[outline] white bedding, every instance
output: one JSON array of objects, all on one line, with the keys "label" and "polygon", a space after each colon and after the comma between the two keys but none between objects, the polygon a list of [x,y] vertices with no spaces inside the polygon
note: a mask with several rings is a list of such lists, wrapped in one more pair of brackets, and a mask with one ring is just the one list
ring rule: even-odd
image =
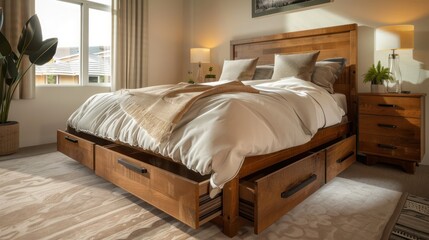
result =
[{"label": "white bedding", "polygon": [[157,143],[127,115],[123,111],[118,102],[124,96],[121,92],[97,94],[91,97],[71,115],[68,121],[68,125],[79,131],[90,133],[97,136],[123,142],[159,153],[174,160],[182,163],[189,168],[202,174],[211,174],[210,180],[212,189],[211,196],[215,195],[223,185],[237,174],[245,157],[270,153],[306,143],[312,138],[319,128],[330,126],[340,122],[344,112],[326,90],[311,83],[293,77],[279,80],[244,82],[259,90],[261,94],[241,93],[230,93],[215,95],[198,100],[183,117],[171,134],[169,141]]}]

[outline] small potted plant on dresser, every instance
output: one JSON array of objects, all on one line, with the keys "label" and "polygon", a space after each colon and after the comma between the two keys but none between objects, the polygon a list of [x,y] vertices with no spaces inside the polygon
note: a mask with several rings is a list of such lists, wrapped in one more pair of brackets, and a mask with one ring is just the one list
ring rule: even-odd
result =
[{"label": "small potted plant on dresser", "polygon": [[[19,55],[13,52],[11,45],[1,31],[0,34],[0,156],[15,153],[19,147],[19,123],[15,121],[9,121],[8,116],[12,99],[15,91],[22,80],[24,75],[28,72],[33,65],[42,65],[50,61],[55,54],[58,42],[58,38],[53,38],[43,41],[40,23],[37,15],[33,15],[26,23],[21,32],[17,48]],[[28,55],[31,65],[22,72],[20,68],[24,55]],[[0,31],[3,24],[3,11],[0,7]]]},{"label": "small potted plant on dresser", "polygon": [[386,93],[386,86],[384,85],[384,81],[394,81],[394,80],[390,72],[389,68],[384,68],[381,64],[379,60],[377,66],[373,65],[369,68],[367,72],[364,76],[363,82],[366,83],[370,82],[371,84],[371,92],[374,93]]},{"label": "small potted plant on dresser", "polygon": [[213,68],[211,65],[209,68],[209,74],[206,74],[205,77],[205,82],[211,82],[216,80],[216,75],[212,73],[213,69]]}]

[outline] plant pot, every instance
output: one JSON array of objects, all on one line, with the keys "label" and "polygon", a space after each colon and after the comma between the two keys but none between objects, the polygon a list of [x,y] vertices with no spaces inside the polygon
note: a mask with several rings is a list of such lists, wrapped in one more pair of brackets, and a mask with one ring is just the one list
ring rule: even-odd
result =
[{"label": "plant pot", "polygon": [[385,85],[379,84],[372,84],[371,87],[371,92],[374,93],[386,93],[386,89]]},{"label": "plant pot", "polygon": [[3,155],[7,155],[12,154],[18,151],[19,145],[19,123],[14,121],[4,123],[0,123],[0,156]]},{"label": "plant pot", "polygon": [[211,76],[210,78],[206,77],[204,81],[205,82],[212,82],[216,81],[216,78],[214,77],[212,78]]}]

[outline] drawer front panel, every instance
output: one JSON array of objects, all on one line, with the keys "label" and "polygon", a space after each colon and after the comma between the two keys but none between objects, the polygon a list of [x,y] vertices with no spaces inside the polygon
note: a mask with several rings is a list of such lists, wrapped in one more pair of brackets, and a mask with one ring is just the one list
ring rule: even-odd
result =
[{"label": "drawer front panel", "polygon": [[83,165],[93,170],[94,170],[94,143],[60,130],[57,130],[57,150],[63,153],[73,159],[79,162]]},{"label": "drawer front panel", "polygon": [[[209,187],[208,179],[203,182],[195,182],[141,161],[137,160],[132,157],[114,151],[105,147],[96,146],[96,174],[106,179],[172,216],[190,226],[196,229],[201,224],[208,221],[221,214],[221,208],[220,197],[213,199],[207,198]],[[207,190],[201,194],[202,189]]]},{"label": "drawer front panel", "polygon": [[396,97],[368,95],[369,96],[359,96],[359,113],[362,114],[384,115],[391,116],[399,116],[416,118],[420,118],[421,114],[422,98],[404,97]]},{"label": "drawer front panel", "polygon": [[261,232],[306,198],[313,193],[323,185],[325,181],[325,156],[323,151],[309,156],[256,180],[254,187],[254,223],[255,233]]},{"label": "drawer front panel", "polygon": [[352,164],[356,161],[356,135],[352,135],[354,136],[349,137],[327,148],[326,149],[326,182],[331,180],[340,173],[346,169]]},{"label": "drawer front panel", "polygon": [[399,158],[405,160],[420,161],[422,155],[420,146],[421,144],[420,139],[407,138],[386,136],[368,133],[361,133],[359,137],[359,147],[361,152],[367,154],[371,154],[388,157]]},{"label": "drawer front panel", "polygon": [[396,137],[400,137],[405,139],[416,140],[420,139],[421,131],[421,120],[416,118],[392,117],[381,116],[373,115],[359,115],[359,133],[374,134],[383,136]]}]

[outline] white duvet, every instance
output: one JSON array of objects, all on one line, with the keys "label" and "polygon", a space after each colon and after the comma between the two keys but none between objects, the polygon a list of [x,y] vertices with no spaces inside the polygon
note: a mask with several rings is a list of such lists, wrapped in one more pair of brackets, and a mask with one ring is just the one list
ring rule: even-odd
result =
[{"label": "white duvet", "polygon": [[191,169],[204,175],[211,174],[210,182],[212,188],[211,195],[216,194],[223,186],[227,182],[237,174],[245,157],[270,153],[306,143],[312,138],[319,128],[330,126],[340,122],[344,113],[327,91],[309,82],[294,78],[268,81],[250,81],[245,83],[250,85],[259,90],[261,94],[241,93],[228,93],[211,96],[198,100],[185,115],[173,131],[169,140],[160,144],[155,141],[129,116],[124,113],[119,104],[119,100],[125,96],[121,92],[97,94],[91,97],[70,116],[67,124],[77,130],[93,134],[100,137],[123,142],[159,153],[174,160],[182,163]]}]

